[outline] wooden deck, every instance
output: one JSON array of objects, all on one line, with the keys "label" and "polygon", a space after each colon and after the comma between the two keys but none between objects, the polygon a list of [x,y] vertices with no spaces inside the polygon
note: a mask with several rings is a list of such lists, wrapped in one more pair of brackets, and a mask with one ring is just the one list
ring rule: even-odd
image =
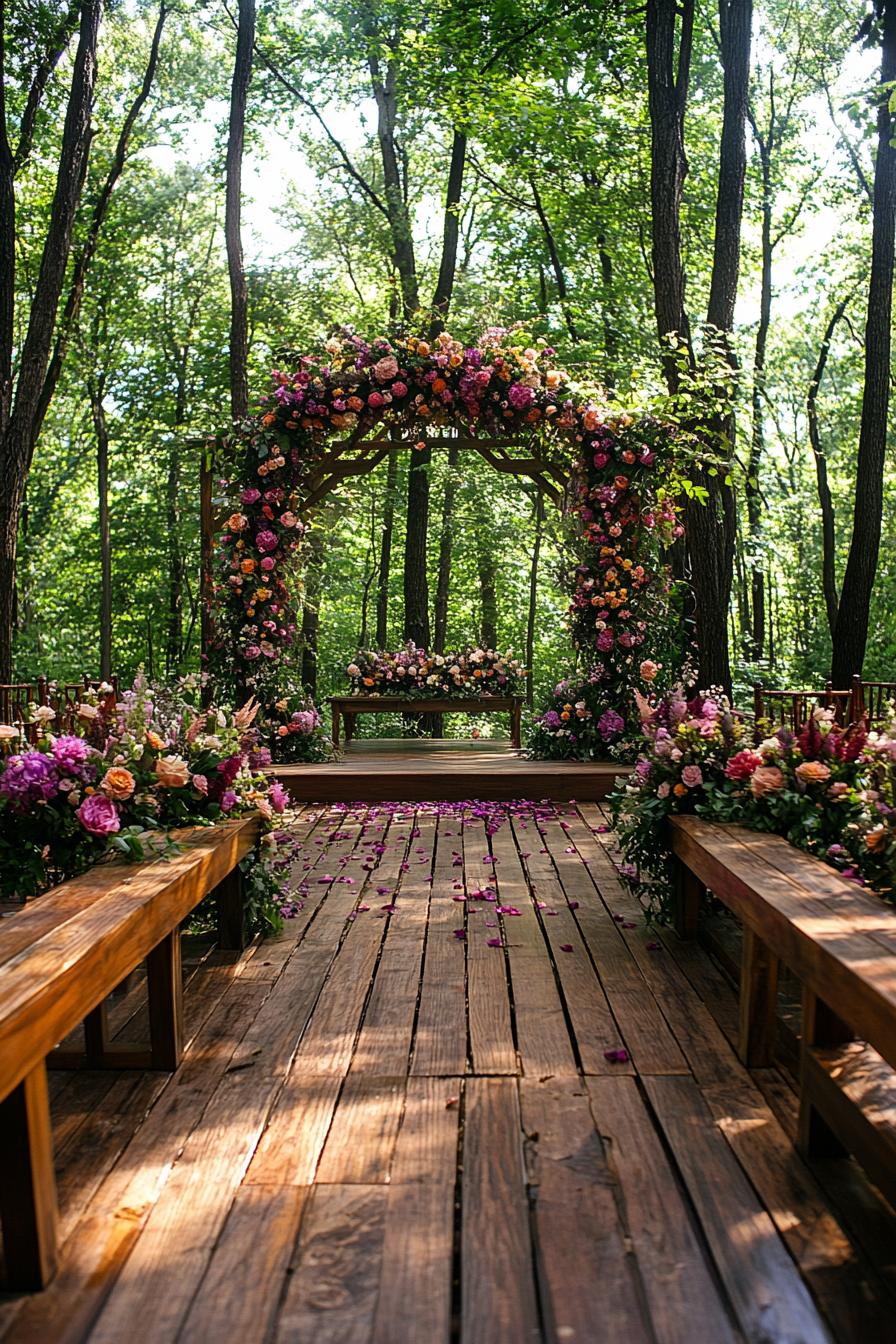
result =
[{"label": "wooden deck", "polygon": [[592,801],[605,799],[623,768],[614,762],[593,764],[528,760],[504,741],[397,739],[354,740],[333,762],[313,765],[277,766],[274,772],[297,802],[456,801],[471,797],[505,801],[521,798]]},{"label": "wooden deck", "polygon": [[[0,1299],[0,1337],[37,1344],[288,1341],[292,1344],[595,1344],[859,1341],[891,1340],[896,1298],[896,1220],[851,1161],[806,1167],[791,1148],[796,1103],[788,1075],[775,1069],[745,1071],[732,1050],[737,1011],[730,986],[705,950],[647,930],[615,875],[605,817],[593,803],[574,807],[305,809],[294,822],[304,907],[282,936],[234,957],[191,943],[186,994],[189,1055],[177,1074],[52,1073],[63,1236],[62,1271],[48,1290],[31,1298]],[[139,1042],[145,1034],[145,1016],[134,993],[119,999],[113,1014],[121,1040]]]}]

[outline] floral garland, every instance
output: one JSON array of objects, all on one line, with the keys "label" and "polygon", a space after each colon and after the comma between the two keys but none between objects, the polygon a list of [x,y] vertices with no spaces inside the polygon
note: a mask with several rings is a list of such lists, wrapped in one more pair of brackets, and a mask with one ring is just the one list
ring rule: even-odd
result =
[{"label": "floral garland", "polygon": [[572,573],[573,598],[569,614],[573,642],[619,697],[614,707],[628,725],[634,722],[630,691],[658,614],[665,614],[671,583],[661,550],[682,532],[676,509],[673,453],[678,446],[674,429],[652,418],[612,412],[599,398],[579,390],[555,363],[553,347],[501,328],[489,328],[473,347],[443,332],[434,342],[411,336],[366,341],[346,328],[328,340],[321,354],[301,356],[292,371],[273,371],[273,392],[262,414],[242,426],[243,478],[221,540],[219,578],[214,591],[221,624],[213,660],[220,674],[236,667],[235,682],[245,690],[276,694],[278,667],[296,637],[294,564],[305,530],[299,514],[311,474],[324,457],[330,437],[362,436],[380,422],[414,433],[436,426],[457,426],[472,434],[510,438],[522,431],[538,440],[541,455],[568,474],[567,504],[578,526],[577,564]]},{"label": "floral garland", "polygon": [[212,824],[226,818],[259,813],[265,829],[260,849],[246,867],[261,863],[265,871],[253,873],[250,887],[266,899],[249,913],[257,927],[275,927],[286,899],[284,882],[278,877],[273,828],[288,799],[281,785],[261,774],[262,759],[256,754],[255,703],[234,711],[223,707],[199,708],[199,679],[187,679],[174,691],[152,689],[141,676],[109,711],[90,693],[79,707],[76,731],[54,734],[55,711],[36,706],[31,719],[40,727],[36,746],[17,750],[9,730],[0,734],[5,754],[0,759],[0,893],[5,897],[32,897],[114,853],[136,862],[155,852],[164,852],[166,832],[183,827]]},{"label": "floral garland", "polygon": [[798,734],[782,726],[754,746],[750,726],[732,712],[726,699],[717,693],[688,697],[680,686],[654,704],[639,696],[645,741],[631,778],[619,781],[611,799],[623,857],[620,872],[655,916],[664,920],[670,912],[674,875],[665,818],[678,813],[695,813],[718,822],[732,823],[784,836],[790,843],[831,863],[846,877],[892,900],[896,891],[896,718],[885,731],[869,734],[861,723],[845,729],[835,723],[831,711],[819,709]]},{"label": "floral garland", "polygon": [[360,651],[346,669],[353,695],[399,695],[423,698],[446,697],[461,699],[484,694],[507,696],[522,694],[526,671],[511,650],[505,653],[479,647],[440,654],[432,654],[410,642],[397,652]]}]

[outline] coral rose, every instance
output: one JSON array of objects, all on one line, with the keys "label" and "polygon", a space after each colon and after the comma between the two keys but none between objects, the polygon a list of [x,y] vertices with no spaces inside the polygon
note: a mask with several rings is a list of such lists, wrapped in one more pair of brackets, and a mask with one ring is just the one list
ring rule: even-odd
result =
[{"label": "coral rose", "polygon": [[642,662],[639,669],[642,680],[648,682],[652,682],[656,677],[660,669],[658,664],[652,660],[648,659]]},{"label": "coral rose", "polygon": [[805,783],[823,783],[829,779],[831,772],[830,767],[822,762],[814,761],[805,761],[796,767],[795,773],[798,779]]},{"label": "coral rose", "polygon": [[134,777],[129,770],[120,766],[114,766],[109,768],[101,781],[99,787],[102,792],[110,798],[124,801],[133,794],[136,784]]},{"label": "coral rose", "polygon": [[772,766],[761,766],[754,771],[751,781],[751,790],[754,796],[758,799],[772,793],[780,791],[785,786],[785,778],[782,771],[778,767]]},{"label": "coral rose", "polygon": [[374,373],[378,381],[383,382],[391,381],[398,374],[398,364],[397,360],[394,356],[390,355],[384,357],[378,361],[374,367]]},{"label": "coral rose", "polygon": [[864,841],[867,849],[875,854],[885,847],[888,839],[888,831],[883,825],[879,825],[874,828],[865,834]]},{"label": "coral rose", "polygon": [[146,736],[146,740],[149,746],[158,751],[164,750],[166,744],[159,734],[152,730],[148,730]]},{"label": "coral rose", "polygon": [[178,788],[183,787],[191,781],[191,772],[187,762],[181,757],[174,754],[158,758],[155,767],[155,771],[158,782],[161,786],[168,788]]}]

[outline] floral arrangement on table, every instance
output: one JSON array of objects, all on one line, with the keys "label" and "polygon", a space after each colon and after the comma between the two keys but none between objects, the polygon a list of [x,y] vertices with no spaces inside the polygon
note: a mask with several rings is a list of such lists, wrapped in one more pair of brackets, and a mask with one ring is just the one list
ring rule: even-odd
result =
[{"label": "floral arrangement on table", "polygon": [[724,696],[715,692],[688,697],[680,686],[654,704],[639,696],[645,742],[631,778],[619,781],[611,801],[623,859],[619,870],[657,918],[666,918],[673,890],[673,868],[665,821],[671,814],[691,812],[716,821],[779,834],[794,845],[832,864],[845,876],[892,900],[896,889],[896,719],[886,731],[869,734],[861,723],[843,729],[829,710],[818,709],[799,733],[781,726],[754,746],[750,726],[734,714]]},{"label": "floral arrangement on table", "polygon": [[311,763],[327,761],[334,756],[333,744],[313,700],[300,690],[291,689],[276,700],[265,712],[259,727],[259,733],[270,745],[258,748],[261,754],[268,753],[263,763]]},{"label": "floral arrangement on table", "polygon": [[153,852],[165,853],[169,831],[259,812],[267,828],[257,853],[243,862],[256,900],[248,915],[256,927],[276,927],[285,896],[271,831],[288,798],[280,785],[261,774],[253,761],[255,704],[234,711],[223,707],[199,708],[197,679],[187,679],[173,692],[154,691],[141,676],[106,715],[104,740],[97,746],[95,736],[100,717],[97,696],[87,695],[77,711],[78,732],[53,733],[55,711],[46,707],[35,710],[41,733],[35,746],[22,749],[15,730],[0,729],[3,753],[0,763],[0,894],[6,897],[30,897],[114,854],[137,862]]},{"label": "floral arrangement on table", "polygon": [[[604,668],[607,686],[617,698],[611,707],[631,728],[638,722],[632,695],[641,661],[657,655],[653,639],[668,628],[671,582],[663,551],[682,531],[674,499],[678,488],[673,457],[684,452],[682,432],[658,420],[612,411],[600,395],[583,390],[555,363],[553,347],[518,330],[492,327],[471,346],[444,332],[433,341],[410,335],[366,340],[345,327],[328,339],[320,353],[295,357],[291,368],[273,370],[273,390],[260,415],[241,425],[241,477],[231,489],[232,508],[222,537],[215,597],[221,619],[214,665],[239,686],[275,698],[278,666],[294,641],[296,626],[294,563],[304,534],[299,514],[331,437],[359,438],[379,423],[398,426],[413,435],[435,426],[457,426],[484,437],[509,437],[523,430],[538,442],[540,457],[555,480],[566,487],[568,505],[577,522],[579,536],[572,575],[571,634],[589,666]],[[551,753],[559,739],[545,731],[540,742]],[[561,743],[561,754],[572,755],[568,738]]]},{"label": "floral arrangement on table", "polygon": [[401,650],[393,652],[362,650],[346,668],[353,695],[392,695],[424,699],[445,697],[461,699],[484,695],[509,696],[522,694],[526,671],[511,649],[505,653],[477,646],[440,654],[430,653],[409,641]]}]

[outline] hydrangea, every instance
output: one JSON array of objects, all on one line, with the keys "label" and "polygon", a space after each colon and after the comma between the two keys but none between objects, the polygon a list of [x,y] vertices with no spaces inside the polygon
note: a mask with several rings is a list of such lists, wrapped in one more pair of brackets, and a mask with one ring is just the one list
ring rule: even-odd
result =
[{"label": "hydrangea", "polygon": [[90,783],[95,778],[97,771],[91,759],[96,753],[84,739],[71,735],[65,735],[54,738],[51,748],[52,757],[60,771]]},{"label": "hydrangea", "polygon": [[58,793],[59,776],[55,762],[49,757],[38,751],[30,750],[18,755],[10,757],[0,780],[0,794],[8,800],[13,810],[25,812],[30,806],[52,800]]},{"label": "hydrangea", "polygon": [[603,713],[598,721],[598,730],[602,738],[607,741],[623,732],[625,727],[625,722],[621,715],[611,708]]}]

